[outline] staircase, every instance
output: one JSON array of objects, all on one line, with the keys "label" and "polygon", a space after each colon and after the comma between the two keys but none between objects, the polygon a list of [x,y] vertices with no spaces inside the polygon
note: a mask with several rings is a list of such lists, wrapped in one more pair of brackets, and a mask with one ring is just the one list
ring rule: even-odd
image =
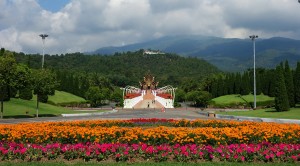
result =
[{"label": "staircase", "polygon": [[163,107],[159,102],[155,101],[155,97],[151,92],[151,90],[146,90],[146,94],[143,96],[143,100],[138,103],[133,107],[136,108],[161,108]]}]

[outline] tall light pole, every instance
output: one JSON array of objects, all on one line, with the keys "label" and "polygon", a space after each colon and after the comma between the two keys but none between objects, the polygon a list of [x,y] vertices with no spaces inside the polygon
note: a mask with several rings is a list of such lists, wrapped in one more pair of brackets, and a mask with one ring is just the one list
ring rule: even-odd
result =
[{"label": "tall light pole", "polygon": [[43,45],[43,53],[42,57],[43,55],[42,60],[42,68],[43,70],[44,62],[44,55],[45,43],[46,36],[47,37],[49,36],[46,34],[41,34],[38,36],[42,37]]},{"label": "tall light pole", "polygon": [[256,78],[255,63],[255,39],[259,37],[256,35],[252,35],[250,36],[249,36],[253,42],[253,51],[254,63],[254,67],[253,65],[254,69],[253,74],[254,79],[253,83],[254,91],[254,103],[253,108],[255,111],[256,107]]}]

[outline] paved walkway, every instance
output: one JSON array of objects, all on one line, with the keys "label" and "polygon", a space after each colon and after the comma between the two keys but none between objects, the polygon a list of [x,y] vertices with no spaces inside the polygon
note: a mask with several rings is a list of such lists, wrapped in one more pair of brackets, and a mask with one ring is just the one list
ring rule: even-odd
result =
[{"label": "paved walkway", "polygon": [[47,117],[31,118],[9,119],[2,119],[0,120],[0,124],[26,123],[27,122],[40,122],[61,121],[82,120],[108,119],[124,119],[143,118],[156,118],[177,119],[187,119],[191,120],[198,119],[208,119],[208,117],[204,115],[199,114],[198,111],[200,110],[192,110],[170,109],[166,109],[165,112],[161,112],[161,109],[156,109],[146,108],[144,109],[117,109],[118,111],[114,113],[103,115],[84,116],[72,117]]}]

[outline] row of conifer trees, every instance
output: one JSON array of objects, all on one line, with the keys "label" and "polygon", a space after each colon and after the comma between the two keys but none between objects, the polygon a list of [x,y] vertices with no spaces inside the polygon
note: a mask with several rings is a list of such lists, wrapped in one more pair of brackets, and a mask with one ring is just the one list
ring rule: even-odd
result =
[{"label": "row of conifer trees", "polygon": [[[287,111],[291,107],[295,107],[296,103],[300,103],[300,62],[298,62],[295,70],[292,70],[289,65],[288,60],[284,64],[282,63],[275,68],[277,69],[261,69],[263,68],[256,69],[256,90],[257,94],[262,94],[270,96],[275,98],[275,106],[276,110],[281,111]],[[224,75],[218,75],[211,81],[211,85],[208,89],[211,94],[215,97],[231,94],[237,94],[246,95],[253,92],[254,86],[253,73],[253,69],[250,69],[242,73],[228,73]]]}]

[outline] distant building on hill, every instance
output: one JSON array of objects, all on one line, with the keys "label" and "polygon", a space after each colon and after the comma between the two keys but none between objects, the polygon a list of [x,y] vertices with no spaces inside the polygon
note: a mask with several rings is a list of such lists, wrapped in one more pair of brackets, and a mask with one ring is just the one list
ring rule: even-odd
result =
[{"label": "distant building on hill", "polygon": [[166,54],[158,50],[157,51],[153,50],[144,50],[143,54]]}]

